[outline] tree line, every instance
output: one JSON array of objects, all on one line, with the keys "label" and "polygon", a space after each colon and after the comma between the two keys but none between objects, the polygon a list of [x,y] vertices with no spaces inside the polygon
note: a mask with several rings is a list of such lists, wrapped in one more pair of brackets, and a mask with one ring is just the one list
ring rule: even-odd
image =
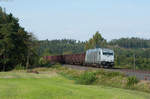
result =
[{"label": "tree line", "polygon": [[39,47],[38,52],[39,56],[52,55],[56,55],[69,54],[80,53],[84,52],[84,48],[85,42],[82,42],[70,39],[63,39],[61,40],[50,40],[52,41],[46,40],[38,41]]},{"label": "tree line", "polygon": [[115,45],[116,47],[116,45],[120,47],[127,48],[150,48],[150,40],[143,39],[139,38],[131,37],[133,38],[122,38],[117,40],[117,39],[112,40],[110,43],[110,45]]},{"label": "tree line", "polygon": [[31,33],[28,33],[24,28],[19,25],[19,19],[14,17],[11,13],[9,14],[7,14],[1,7],[0,9],[0,70],[7,71],[5,70],[10,70],[14,68],[16,67],[14,66],[20,65],[24,66],[28,66],[29,61],[31,61],[28,56],[35,56],[34,50],[33,49],[32,44],[34,44],[34,39]]},{"label": "tree line", "polygon": [[[69,39],[61,40],[47,40],[39,41],[40,43],[40,54],[38,55],[44,55],[42,56],[49,55],[56,55],[67,54],[82,53],[89,49],[98,48],[109,48],[114,50],[115,52],[115,65],[120,67],[123,68],[133,68],[135,62],[137,70],[138,69],[150,69],[150,50],[149,43],[150,45],[150,40],[143,39],[137,38],[122,38],[117,40],[113,40],[109,42],[106,41],[101,35],[98,31],[93,35],[93,37],[89,39],[90,40],[84,42],[80,42],[75,40],[67,40]],[[134,59],[134,58],[136,59],[134,63]]]}]

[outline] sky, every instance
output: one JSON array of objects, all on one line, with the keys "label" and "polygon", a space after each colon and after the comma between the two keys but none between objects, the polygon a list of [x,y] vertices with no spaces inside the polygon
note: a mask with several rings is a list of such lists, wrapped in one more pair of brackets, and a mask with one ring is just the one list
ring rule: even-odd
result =
[{"label": "sky", "polygon": [[26,31],[34,33],[34,34],[39,40],[43,40],[47,39],[51,40],[56,39],[74,39],[83,41],[87,40],[92,37],[95,33],[97,31],[99,31],[105,39],[109,40],[116,39],[123,37],[138,37],[143,38],[150,39],[150,0],[0,0],[0,6],[4,8],[6,8],[6,12],[8,13],[12,12],[15,17],[19,18],[19,23],[20,23],[22,27],[24,27]]}]

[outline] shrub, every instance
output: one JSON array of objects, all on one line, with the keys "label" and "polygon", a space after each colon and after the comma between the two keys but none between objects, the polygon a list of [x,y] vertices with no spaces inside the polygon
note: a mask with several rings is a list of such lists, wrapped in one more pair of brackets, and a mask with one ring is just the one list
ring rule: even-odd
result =
[{"label": "shrub", "polygon": [[95,81],[97,77],[96,78],[96,74],[97,73],[93,72],[86,71],[82,73],[79,77],[77,81],[78,83],[87,85],[91,84]]},{"label": "shrub", "polygon": [[20,64],[18,64],[17,66],[16,64],[15,70],[24,70],[26,68]]},{"label": "shrub", "polygon": [[140,81],[134,76],[130,76],[132,77],[128,77],[127,82],[127,87],[132,87]]},{"label": "shrub", "polygon": [[39,64],[40,66],[45,67],[51,67],[51,66],[50,62],[46,60],[42,57],[41,59],[40,57]]}]

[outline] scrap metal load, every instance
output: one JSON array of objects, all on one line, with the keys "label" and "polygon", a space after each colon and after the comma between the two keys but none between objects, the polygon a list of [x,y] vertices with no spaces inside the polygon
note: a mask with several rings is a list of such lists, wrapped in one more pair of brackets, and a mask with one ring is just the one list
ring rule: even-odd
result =
[{"label": "scrap metal load", "polygon": [[61,55],[55,56],[45,56],[45,59],[51,62],[52,63],[58,63],[56,62],[65,64],[84,65],[89,65],[103,67],[108,67],[112,68],[114,65],[114,51],[109,49],[106,49],[99,48],[95,49],[91,49],[86,51],[86,53],[78,54]]}]

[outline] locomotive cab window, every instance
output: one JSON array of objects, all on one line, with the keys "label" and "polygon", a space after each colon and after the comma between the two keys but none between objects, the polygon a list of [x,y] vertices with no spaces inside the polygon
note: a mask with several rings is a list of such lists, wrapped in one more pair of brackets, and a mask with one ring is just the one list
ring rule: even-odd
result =
[{"label": "locomotive cab window", "polygon": [[107,52],[103,52],[103,55],[113,55],[113,53]]}]

